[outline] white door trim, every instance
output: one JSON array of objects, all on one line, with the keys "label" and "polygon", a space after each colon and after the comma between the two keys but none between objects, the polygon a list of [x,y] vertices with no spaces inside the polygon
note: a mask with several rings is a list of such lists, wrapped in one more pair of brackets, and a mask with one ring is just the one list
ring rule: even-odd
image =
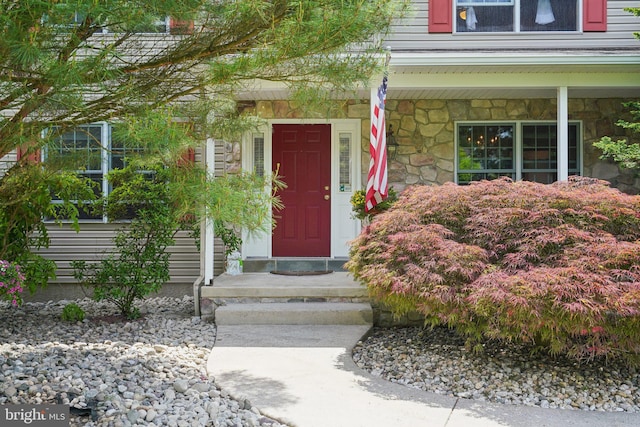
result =
[{"label": "white door trim", "polygon": [[[271,130],[273,124],[331,124],[331,258],[340,258],[348,256],[348,242],[356,237],[360,230],[360,222],[351,216],[351,210],[350,199],[353,193],[361,187],[361,164],[362,160],[361,137],[361,120],[355,119],[313,120],[309,119],[274,119],[269,121],[258,132],[264,136],[264,174],[271,174],[272,154],[272,134]],[[263,258],[272,258],[271,234],[264,234],[251,237],[244,234],[242,253],[244,259],[252,257]],[[350,162],[349,167],[350,185],[340,185],[340,136],[350,137]],[[255,132],[244,135],[242,142],[242,164],[243,170],[254,170],[253,147]]]}]

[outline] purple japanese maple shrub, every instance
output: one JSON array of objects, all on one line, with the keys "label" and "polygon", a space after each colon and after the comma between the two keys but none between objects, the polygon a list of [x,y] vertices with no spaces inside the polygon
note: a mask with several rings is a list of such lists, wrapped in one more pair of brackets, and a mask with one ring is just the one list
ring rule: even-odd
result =
[{"label": "purple japanese maple shrub", "polygon": [[352,243],[348,268],[356,278],[367,284],[371,294],[400,314],[413,310],[422,313],[428,323],[449,325],[468,337],[478,349],[485,338],[531,344],[532,348],[583,360],[604,357],[640,364],[640,197],[626,195],[600,181],[586,178],[573,178],[567,182],[548,185],[502,179],[469,185],[417,186],[406,190],[390,211],[378,216]]}]

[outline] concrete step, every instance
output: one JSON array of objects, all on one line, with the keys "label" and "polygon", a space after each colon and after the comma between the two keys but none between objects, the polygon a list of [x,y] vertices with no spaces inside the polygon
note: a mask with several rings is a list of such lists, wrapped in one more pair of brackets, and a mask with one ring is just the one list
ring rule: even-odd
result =
[{"label": "concrete step", "polygon": [[200,291],[201,297],[230,302],[234,300],[244,300],[248,302],[274,302],[279,299],[283,302],[300,300],[305,301],[314,300],[331,301],[348,300],[360,302],[368,300],[368,292],[366,287],[354,281],[352,277],[342,271],[333,273],[314,276],[287,276],[264,273],[246,273],[234,276],[224,274],[215,278],[212,286],[203,286]]},{"label": "concrete step", "polygon": [[373,313],[370,304],[364,303],[300,302],[302,303],[254,303],[230,304],[217,307],[215,311],[215,321],[217,325],[371,325],[373,321]]},{"label": "concrete step", "polygon": [[303,258],[298,257],[294,258],[248,258],[243,260],[243,271],[246,273],[253,273],[277,271],[324,271],[345,272],[344,265],[348,260],[347,258],[338,258],[334,259],[328,258]]}]

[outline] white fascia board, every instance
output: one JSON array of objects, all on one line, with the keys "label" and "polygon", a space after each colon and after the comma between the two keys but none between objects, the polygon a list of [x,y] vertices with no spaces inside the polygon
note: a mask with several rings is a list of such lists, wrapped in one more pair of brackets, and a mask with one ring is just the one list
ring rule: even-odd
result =
[{"label": "white fascia board", "polygon": [[624,73],[556,73],[552,72],[544,73],[478,73],[474,74],[472,79],[461,78],[460,74],[453,73],[427,74],[407,74],[391,75],[390,80],[390,89],[431,88],[457,88],[461,87],[472,88],[510,87],[519,88],[550,88],[559,86],[578,87],[640,87],[640,74]]},{"label": "white fascia board", "polygon": [[606,51],[600,52],[525,52],[467,51],[460,51],[456,52],[434,52],[408,53],[396,52],[392,54],[391,67],[432,66],[472,66],[476,65],[499,66],[537,65],[640,65],[640,52],[635,54]]},{"label": "white fascia board", "polygon": [[[578,87],[640,87],[640,54],[634,56],[628,52],[622,54],[614,52],[515,52],[459,51],[457,52],[424,52],[420,53],[392,52],[390,64],[390,89],[433,88],[453,88],[457,87],[480,88],[503,87],[554,88],[559,86]],[[266,99],[283,99],[288,97],[288,88],[281,82],[256,80],[251,91],[239,93],[239,98],[251,98],[260,93],[270,94]],[[370,88],[377,87],[382,75],[372,76]],[[463,76],[473,75],[472,79]]]}]

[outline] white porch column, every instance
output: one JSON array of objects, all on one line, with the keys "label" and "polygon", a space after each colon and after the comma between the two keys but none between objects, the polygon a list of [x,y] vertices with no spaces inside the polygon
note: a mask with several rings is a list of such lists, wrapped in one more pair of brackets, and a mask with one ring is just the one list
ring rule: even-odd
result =
[{"label": "white porch column", "polygon": [[[201,251],[202,257],[201,261],[204,283],[205,285],[209,285],[213,283],[214,271],[214,225],[213,220],[205,216],[204,226],[201,235]],[[205,160],[206,168],[208,178],[213,178],[215,171],[215,142],[212,138],[208,138],[206,144]]]},{"label": "white porch column", "polygon": [[557,88],[557,181],[567,181],[568,179],[569,148],[568,139],[568,88],[565,86]]}]

